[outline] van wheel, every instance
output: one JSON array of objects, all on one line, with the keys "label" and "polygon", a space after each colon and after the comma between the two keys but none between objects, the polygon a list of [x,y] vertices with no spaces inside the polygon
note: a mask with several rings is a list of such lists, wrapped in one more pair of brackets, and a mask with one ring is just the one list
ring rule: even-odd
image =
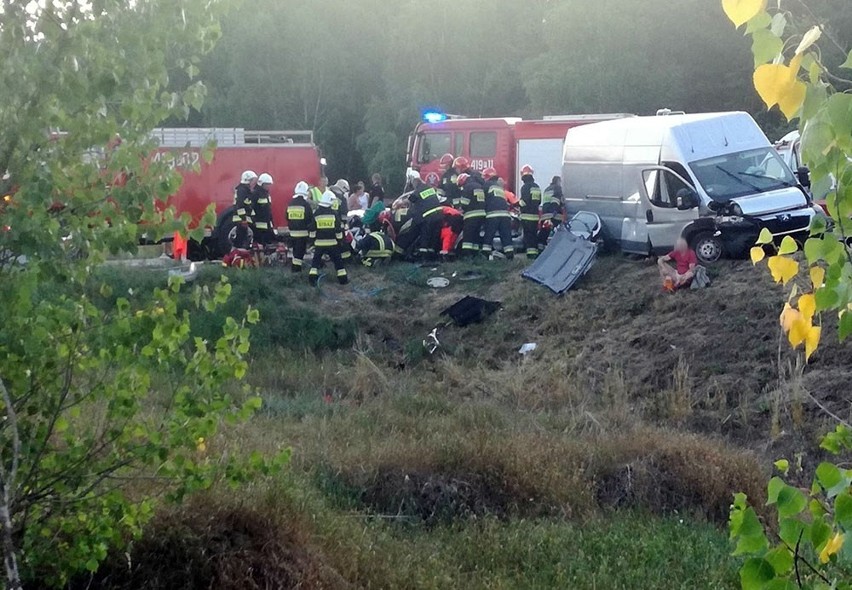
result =
[{"label": "van wheel", "polygon": [[714,264],[720,260],[724,251],[724,247],[721,239],[710,232],[701,232],[693,238],[691,245],[700,263],[707,265]]}]

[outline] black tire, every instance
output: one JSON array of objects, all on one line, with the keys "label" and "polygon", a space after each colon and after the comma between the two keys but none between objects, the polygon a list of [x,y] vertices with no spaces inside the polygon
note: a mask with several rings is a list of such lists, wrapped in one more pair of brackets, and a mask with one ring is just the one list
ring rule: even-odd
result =
[{"label": "black tire", "polygon": [[712,232],[698,232],[692,239],[690,245],[695,252],[699,262],[705,265],[710,265],[714,264],[720,260],[724,253],[724,245],[721,239]]}]

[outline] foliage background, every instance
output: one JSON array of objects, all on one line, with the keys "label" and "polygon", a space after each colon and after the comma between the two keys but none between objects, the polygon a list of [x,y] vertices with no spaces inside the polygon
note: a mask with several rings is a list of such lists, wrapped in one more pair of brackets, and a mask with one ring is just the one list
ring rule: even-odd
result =
[{"label": "foliage background", "polygon": [[[363,179],[377,170],[389,176],[392,184],[401,184],[406,139],[424,107],[437,106],[448,112],[474,117],[616,112],[651,114],[663,107],[694,112],[737,109],[752,112],[773,140],[790,129],[781,116],[768,112],[752,88],[751,39],[732,29],[719,3],[705,0],[598,0],[402,0],[394,3],[380,0],[245,0],[224,19],[222,40],[201,67],[201,76],[210,91],[203,111],[194,113],[190,125],[288,129],[313,129],[329,161],[329,177]],[[852,39],[852,4],[846,0],[815,0],[807,2],[815,16],[831,22],[839,39]],[[845,55],[825,55],[828,64],[839,64]]]}]

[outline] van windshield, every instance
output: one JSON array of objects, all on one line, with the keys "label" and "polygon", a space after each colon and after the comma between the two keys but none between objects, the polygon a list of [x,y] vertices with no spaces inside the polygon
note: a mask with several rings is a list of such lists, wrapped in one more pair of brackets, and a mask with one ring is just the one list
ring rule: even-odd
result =
[{"label": "van windshield", "polygon": [[786,166],[773,148],[765,147],[711,158],[690,163],[690,167],[709,197],[716,201],[726,202],[739,197],[796,186],[796,182],[788,166]]}]

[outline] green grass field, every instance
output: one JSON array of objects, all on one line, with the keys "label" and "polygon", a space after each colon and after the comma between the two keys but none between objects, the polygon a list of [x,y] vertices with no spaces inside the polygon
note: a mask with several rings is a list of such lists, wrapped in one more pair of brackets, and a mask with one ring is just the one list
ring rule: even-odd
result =
[{"label": "green grass field", "polygon": [[[279,271],[237,271],[205,266],[196,281],[211,285],[225,271],[235,288],[224,314],[240,316],[249,304],[261,311],[261,325],[253,331],[249,381],[265,403],[251,423],[226,430],[208,445],[211,456],[292,449],[292,462],[284,474],[235,490],[218,488],[180,508],[165,508],[131,550],[132,569],[121,555],[106,564],[97,578],[103,588],[534,588],[736,588],[738,561],[730,556],[725,523],[733,492],[745,491],[754,499],[762,496],[771,460],[791,448],[807,450],[823,423],[782,376],[791,359],[778,353],[776,317],[784,295],[748,264],[728,263],[715,270],[716,285],[706,292],[662,296],[651,264],[605,256],[575,290],[560,299],[518,277],[524,261],[419,267],[401,264],[378,270],[354,269],[352,285],[308,288],[307,279]],[[470,328],[439,327],[440,350],[430,356],[421,341],[441,320],[440,311],[468,293],[502,302],[502,311]],[[111,268],[99,271],[90,294],[108,307],[115,297],[132,291],[138,299],[165,280],[165,272]],[[827,344],[805,379],[810,390],[829,394],[846,381],[833,363],[845,353],[838,345]],[[211,338],[222,324],[224,315],[199,314],[192,319],[195,334]],[[435,291],[424,284],[431,275],[450,278],[450,288]],[[516,351],[524,342],[537,342],[539,349],[525,360]],[[100,280],[113,286],[110,297],[99,296]],[[817,461],[817,455],[806,450],[803,462]]]}]

